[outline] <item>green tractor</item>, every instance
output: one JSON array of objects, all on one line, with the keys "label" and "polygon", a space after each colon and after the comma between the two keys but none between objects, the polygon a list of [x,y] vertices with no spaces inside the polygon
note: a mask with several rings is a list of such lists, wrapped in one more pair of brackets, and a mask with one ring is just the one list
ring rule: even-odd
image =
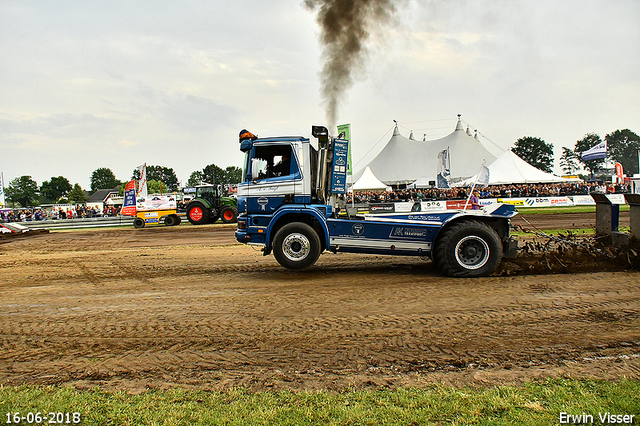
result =
[{"label": "green tractor", "polygon": [[186,215],[188,220],[195,225],[214,223],[220,218],[225,223],[233,223],[237,222],[238,213],[237,206],[237,201],[233,198],[223,196],[223,190],[222,185],[207,184],[194,187],[196,190],[194,198],[190,200],[186,207]]}]

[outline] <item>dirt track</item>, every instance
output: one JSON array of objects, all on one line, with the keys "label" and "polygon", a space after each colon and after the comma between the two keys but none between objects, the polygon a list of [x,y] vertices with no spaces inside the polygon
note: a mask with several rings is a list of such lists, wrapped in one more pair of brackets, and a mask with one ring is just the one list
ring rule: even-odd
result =
[{"label": "dirt track", "polygon": [[[286,272],[269,256],[234,242],[232,225],[193,226],[185,224],[175,228],[158,227],[55,232],[0,244],[0,384],[65,383],[81,388],[97,385],[134,392],[151,387],[181,386],[214,389],[241,385],[256,389],[339,389],[352,384],[357,387],[419,385],[435,381],[457,385],[515,383],[534,377],[569,375],[607,378],[640,377],[640,272],[628,272],[500,277],[466,280],[441,277],[431,262],[419,259],[345,254],[324,254],[312,270],[302,273]],[[535,226],[557,228],[558,218],[548,217]]]}]

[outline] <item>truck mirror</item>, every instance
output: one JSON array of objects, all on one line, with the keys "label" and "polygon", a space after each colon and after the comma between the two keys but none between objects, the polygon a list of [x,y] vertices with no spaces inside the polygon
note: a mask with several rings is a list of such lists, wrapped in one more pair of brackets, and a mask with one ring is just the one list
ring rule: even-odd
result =
[{"label": "truck mirror", "polygon": [[251,180],[255,182],[258,178],[260,167],[259,159],[255,158],[252,158],[251,161],[251,170],[250,168],[251,174]]}]

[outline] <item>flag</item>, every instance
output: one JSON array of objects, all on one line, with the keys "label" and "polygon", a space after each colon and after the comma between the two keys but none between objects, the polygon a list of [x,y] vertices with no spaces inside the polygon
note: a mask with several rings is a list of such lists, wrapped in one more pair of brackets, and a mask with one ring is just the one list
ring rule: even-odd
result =
[{"label": "flag", "polygon": [[488,168],[484,165],[482,165],[480,171],[478,175],[477,184],[481,186],[481,187],[485,187],[489,185],[490,176],[490,172]]},{"label": "flag", "polygon": [[621,163],[617,162],[615,164],[616,176],[622,181],[624,177],[623,166]]},{"label": "flag", "polygon": [[348,144],[347,175],[352,175],[351,149],[350,124],[345,124],[337,126],[339,136],[343,131],[345,135],[343,139],[348,141]]},{"label": "flag", "polygon": [[602,159],[606,158],[607,142],[603,141],[595,146],[581,153],[581,157],[583,161],[589,161],[598,159]]},{"label": "flag", "polygon": [[121,210],[121,215],[132,216],[136,216],[136,183],[135,179],[125,184],[124,195],[124,201],[123,206]]},{"label": "flag", "polygon": [[136,198],[141,197],[146,198],[148,194],[147,189],[146,165],[145,162],[143,165],[137,167],[139,174],[139,178],[137,188]]},{"label": "flag", "polygon": [[4,189],[3,176],[2,172],[1,174],[0,172],[0,207],[4,207],[6,204]]},{"label": "flag", "polygon": [[437,168],[437,188],[450,188],[450,168],[449,151],[449,147],[437,154],[438,161]]}]

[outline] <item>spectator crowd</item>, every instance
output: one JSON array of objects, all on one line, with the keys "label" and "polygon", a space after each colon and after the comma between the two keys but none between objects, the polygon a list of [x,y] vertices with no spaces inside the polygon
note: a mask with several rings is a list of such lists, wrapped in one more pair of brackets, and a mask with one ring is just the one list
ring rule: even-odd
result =
[{"label": "spectator crowd", "polygon": [[[567,183],[559,183],[557,184],[526,184],[494,185],[486,187],[476,187],[480,198],[507,198],[530,197],[545,197],[587,195],[591,192],[616,193],[630,193],[630,184]],[[445,200],[466,199],[471,188],[461,188],[448,189],[432,188],[406,189],[382,192],[374,191],[356,192],[354,202],[358,203],[365,202],[374,203],[387,202],[428,201]],[[346,200],[351,203],[353,194],[349,193]]]},{"label": "spectator crowd", "polygon": [[88,218],[104,216],[117,216],[119,213],[119,209],[112,206],[108,206],[101,210],[94,207],[89,208],[81,205],[74,206],[56,207],[48,209],[39,207],[29,208],[24,208],[0,211],[0,222],[18,222],[33,221],[56,220],[82,218]]}]

